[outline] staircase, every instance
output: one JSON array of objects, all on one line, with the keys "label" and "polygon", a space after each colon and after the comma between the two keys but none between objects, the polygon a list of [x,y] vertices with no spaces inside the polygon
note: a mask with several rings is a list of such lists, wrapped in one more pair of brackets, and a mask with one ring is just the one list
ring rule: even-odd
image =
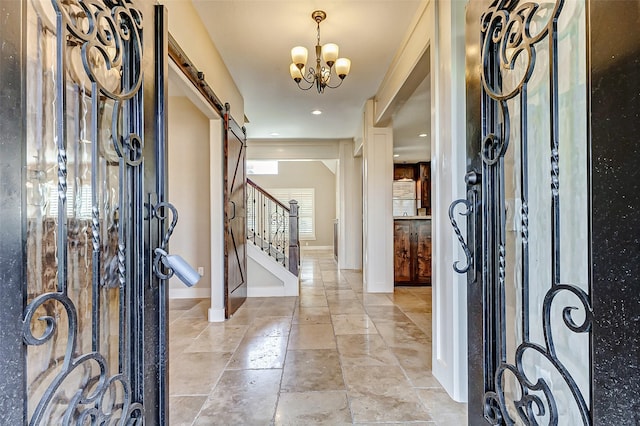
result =
[{"label": "staircase", "polygon": [[279,201],[251,180],[247,178],[247,269],[248,273],[247,292],[248,297],[298,296],[299,292],[298,272],[299,268],[298,207],[296,200],[291,200],[288,207]]}]

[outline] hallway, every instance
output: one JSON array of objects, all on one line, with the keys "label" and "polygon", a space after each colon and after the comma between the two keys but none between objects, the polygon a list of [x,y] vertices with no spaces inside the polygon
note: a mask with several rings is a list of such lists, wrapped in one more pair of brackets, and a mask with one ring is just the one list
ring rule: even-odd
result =
[{"label": "hallway", "polygon": [[172,299],[170,305],[170,425],[234,425],[387,424],[466,425],[466,405],[453,402],[431,374],[431,287],[397,288],[394,295],[376,294],[362,295],[362,274],[355,271],[339,271],[330,251],[308,251],[303,254],[300,276],[300,297],[248,299],[235,316],[224,323],[206,322],[208,299]]}]

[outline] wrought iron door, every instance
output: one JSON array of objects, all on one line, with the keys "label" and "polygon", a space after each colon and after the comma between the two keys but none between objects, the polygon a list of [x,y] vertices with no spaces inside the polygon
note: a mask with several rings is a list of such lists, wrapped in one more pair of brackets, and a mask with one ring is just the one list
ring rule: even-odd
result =
[{"label": "wrought iron door", "polygon": [[163,8],[141,0],[31,0],[3,5],[4,19],[12,20],[13,36],[2,30],[2,44],[9,43],[15,54],[14,73],[6,74],[8,61],[0,65],[5,81],[17,88],[11,105],[2,103],[2,116],[16,112],[16,138],[1,136],[3,153],[19,166],[9,167],[2,185],[2,198],[22,200],[2,213],[17,231],[1,226],[3,235],[12,239],[1,249],[3,261],[23,267],[4,271],[2,278],[21,297],[3,300],[3,332],[2,355],[13,361],[1,368],[2,424],[164,424],[166,405],[166,295],[164,283],[153,275],[153,249],[159,246],[164,223],[165,169],[164,149],[165,139],[164,97],[166,68],[166,18]]},{"label": "wrought iron door", "polygon": [[244,302],[247,296],[246,249],[246,170],[245,161],[246,149],[245,142],[246,138],[244,128],[240,128],[232,118],[227,103],[225,107],[224,122],[224,140],[225,158],[224,169],[225,226],[225,315],[228,319]]},{"label": "wrought iron door", "polygon": [[[589,143],[587,135],[587,71],[585,2],[580,0],[556,0],[537,3],[513,0],[496,0],[470,3],[467,19],[468,118],[471,124],[468,135],[468,198],[451,204],[450,216],[467,258],[453,266],[458,272],[467,273],[469,288],[469,424],[563,424],[567,425],[590,424],[592,311],[590,295],[589,200]],[[467,216],[467,241],[460,235],[458,222],[462,216]]]}]

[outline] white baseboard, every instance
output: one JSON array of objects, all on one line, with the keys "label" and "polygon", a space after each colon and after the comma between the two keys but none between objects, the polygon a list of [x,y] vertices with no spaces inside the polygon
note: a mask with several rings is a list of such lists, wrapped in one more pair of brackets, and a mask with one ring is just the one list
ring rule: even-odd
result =
[{"label": "white baseboard", "polygon": [[177,299],[200,298],[211,298],[211,288],[169,288],[169,299]]},{"label": "white baseboard", "polygon": [[254,287],[249,286],[247,289],[247,297],[281,297],[285,296],[285,290],[284,285],[280,286],[276,286]]},{"label": "white baseboard", "polygon": [[332,246],[304,246],[300,245],[301,251],[305,251],[324,250],[333,250],[334,247]]},{"label": "white baseboard", "polygon": [[214,309],[209,307],[208,312],[208,321],[211,322],[223,322],[226,320],[225,317],[225,309],[221,308]]}]

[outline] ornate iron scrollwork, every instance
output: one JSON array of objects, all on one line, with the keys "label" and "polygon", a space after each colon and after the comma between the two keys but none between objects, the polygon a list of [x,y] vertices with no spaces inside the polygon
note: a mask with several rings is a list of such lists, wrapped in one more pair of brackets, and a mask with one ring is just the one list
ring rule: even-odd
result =
[{"label": "ornate iron scrollwork", "polygon": [[[486,302],[498,305],[498,311],[504,311],[506,302],[504,293],[507,256],[505,238],[504,186],[500,179],[504,179],[503,160],[508,149],[511,132],[508,101],[521,95],[521,102],[526,103],[527,86],[536,66],[536,44],[543,40],[549,41],[551,119],[550,156],[550,196],[552,200],[552,280],[541,304],[542,332],[545,342],[535,342],[529,338],[528,273],[524,272],[522,318],[523,325],[522,340],[516,344],[514,362],[507,362],[504,341],[497,345],[500,353],[492,380],[492,389],[484,394],[484,416],[493,425],[514,425],[521,422],[528,425],[537,425],[542,418],[551,425],[557,425],[561,419],[560,408],[550,376],[531,370],[531,356],[549,367],[549,374],[560,377],[570,395],[561,402],[574,404],[583,424],[590,424],[590,412],[582,391],[557,353],[553,338],[559,327],[552,327],[552,305],[560,303],[556,297],[562,293],[569,293],[579,301],[579,306],[561,306],[562,320],[565,327],[573,333],[588,333],[591,329],[593,315],[588,294],[577,285],[560,283],[559,266],[559,141],[553,126],[558,126],[557,21],[565,1],[559,0],[543,5],[532,2],[521,3],[517,0],[495,0],[481,18],[482,60],[481,78],[487,109],[491,113],[482,146],[483,174],[487,174],[489,183],[483,184],[483,200],[497,206],[488,210],[492,217],[483,219],[485,227],[491,226],[503,228],[486,230],[490,237],[489,276],[493,281],[489,283],[499,297]],[[525,256],[531,239],[529,232],[529,202],[527,194],[523,189],[520,211],[520,235]],[[522,152],[526,150],[526,115],[521,121]],[[468,208],[462,215],[468,215],[470,211],[468,200],[457,200],[450,208],[450,218],[456,204],[463,204]],[[504,318],[498,318],[497,328],[490,332],[501,334],[505,331]],[[469,260],[470,255],[455,223],[452,219],[456,233]],[[510,74],[513,84],[509,85],[498,73]],[[582,312],[581,321],[575,321],[574,312]],[[515,387],[507,392],[508,382]],[[525,167],[522,180],[527,180]]]},{"label": "ornate iron scrollwork", "polygon": [[[511,373],[519,385],[520,400],[513,402],[521,421],[528,425],[538,425],[537,417],[548,416],[550,425],[557,425],[559,420],[557,404],[552,389],[544,378],[540,377],[530,380],[525,370],[523,359],[526,352],[534,352],[549,362],[556,370],[570,391],[581,417],[582,422],[586,425],[590,423],[589,408],[577,384],[567,369],[557,356],[553,338],[553,330],[551,320],[551,307],[556,296],[564,291],[570,292],[576,296],[582,305],[584,318],[580,324],[574,322],[573,313],[581,308],[571,306],[562,307],[563,321],[566,327],[576,333],[585,333],[590,331],[593,317],[588,294],[574,285],[553,285],[545,296],[543,307],[543,327],[545,339],[545,346],[525,341],[516,348],[515,364],[503,363],[499,366],[494,379],[495,391],[485,393],[485,415],[493,425],[504,424],[515,425],[516,421],[509,416],[506,404],[504,385],[506,373]],[[539,396],[530,392],[542,392],[544,399]]]},{"label": "ornate iron scrollwork", "polygon": [[[76,340],[78,333],[78,321],[75,306],[68,296],[59,292],[41,294],[30,302],[26,308],[23,323],[23,336],[25,344],[35,346],[43,345],[51,340],[58,332],[57,318],[48,315],[37,318],[47,324],[41,335],[35,336],[31,328],[39,328],[34,325],[34,317],[46,302],[57,302],[66,310],[68,326],[66,340],[67,345],[61,368],[57,373],[37,404],[29,423],[34,426],[47,424],[46,414],[53,404],[59,404],[55,397],[74,372],[84,370],[82,383],[83,387],[74,391],[74,395],[67,405],[63,419],[63,424],[71,424],[71,420],[77,420],[77,424],[113,424],[117,419],[117,424],[143,423],[144,411],[141,404],[131,402],[131,391],[128,378],[120,374],[109,377],[107,362],[100,352],[91,352],[81,355],[76,355]],[[124,399],[121,404],[108,398],[108,393],[118,385],[123,389]],[[91,362],[98,366],[99,373],[97,377],[91,376]],[[121,412],[121,418],[115,417]]]},{"label": "ornate iron scrollwork", "polygon": [[[57,152],[58,196],[57,216],[56,271],[58,282],[56,291],[39,294],[25,307],[22,334],[26,346],[54,345],[63,335],[62,329],[66,327],[66,350],[63,357],[54,361],[62,364],[47,366],[41,377],[53,376],[42,395],[27,403],[34,407],[28,420],[30,425],[57,424],[144,424],[144,409],[141,403],[135,402],[127,367],[129,354],[123,352],[123,344],[130,336],[130,329],[124,329],[125,317],[124,295],[131,291],[124,286],[130,279],[126,269],[128,253],[126,243],[130,236],[120,222],[130,219],[131,213],[120,209],[114,226],[117,233],[117,263],[120,300],[120,370],[115,375],[109,372],[110,363],[100,351],[100,301],[101,281],[110,282],[99,263],[106,248],[101,244],[101,215],[106,214],[97,179],[100,157],[99,120],[107,101],[114,104],[111,127],[111,142],[121,159],[119,180],[120,190],[118,201],[122,208],[131,197],[132,187],[125,179],[127,168],[141,165],[143,140],[140,135],[142,103],[141,92],[143,81],[142,13],[128,0],[42,0],[32,2],[42,33],[54,39],[51,74],[52,101],[48,106],[55,123],[51,136]],[[74,306],[74,294],[68,295],[69,268],[68,241],[74,230],[66,226],[74,221],[67,218],[67,194],[71,186],[68,180],[68,152],[77,166],[79,160],[75,151],[78,143],[91,144],[91,219],[93,300],[87,305]],[[90,108],[91,122],[80,142],[70,131],[70,109],[71,89],[81,94],[83,104],[89,96],[91,106],[83,105],[84,118]],[[80,329],[91,328],[92,350],[84,354]],[[38,317],[42,311],[51,312],[51,306],[62,306],[67,319],[49,313]],[[78,311],[84,315],[85,308],[91,311],[91,326],[78,321]],[[74,193],[74,202],[78,202],[80,193]],[[37,45],[38,52],[43,51],[43,45]]]}]

